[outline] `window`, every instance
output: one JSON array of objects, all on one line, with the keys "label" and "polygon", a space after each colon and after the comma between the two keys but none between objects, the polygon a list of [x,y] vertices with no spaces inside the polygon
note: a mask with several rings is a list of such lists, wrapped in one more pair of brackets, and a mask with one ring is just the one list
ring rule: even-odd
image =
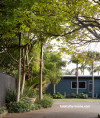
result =
[{"label": "window", "polygon": [[72,82],[72,88],[77,88],[77,82]]},{"label": "window", "polygon": [[79,82],[79,88],[85,88],[85,82]]},{"label": "window", "polygon": [[[78,88],[81,89],[85,89],[86,87],[86,82],[85,81],[83,82],[78,82]],[[77,88],[77,82],[73,82],[72,80],[71,88],[73,89]]]}]

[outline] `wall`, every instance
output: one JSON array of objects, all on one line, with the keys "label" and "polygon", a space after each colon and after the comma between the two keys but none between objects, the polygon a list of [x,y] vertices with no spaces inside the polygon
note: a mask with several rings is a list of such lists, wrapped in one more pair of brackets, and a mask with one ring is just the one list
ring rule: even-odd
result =
[{"label": "wall", "polygon": [[[71,95],[73,93],[77,94],[76,93],[76,89],[71,89],[71,81],[76,81],[76,77],[69,77],[71,78],[66,77],[65,78],[60,80],[60,81],[56,86],[56,92],[59,92],[64,95],[66,93],[67,96]],[[86,76],[88,77],[82,76],[84,77],[79,77],[79,81],[85,81],[86,83],[86,89],[79,89],[79,93],[84,93],[89,94],[87,95],[91,97],[92,95],[93,94],[89,92],[89,80],[92,80],[92,76]],[[100,95],[100,76],[96,77],[95,76],[94,83],[94,95],[95,97],[99,95]],[[53,84],[49,85],[48,90],[49,94],[50,92],[52,96],[53,92],[53,85],[51,85]]]},{"label": "wall", "polygon": [[0,107],[4,105],[5,103],[5,98],[7,90],[10,89],[14,90],[16,87],[16,79],[6,74],[0,72]]}]

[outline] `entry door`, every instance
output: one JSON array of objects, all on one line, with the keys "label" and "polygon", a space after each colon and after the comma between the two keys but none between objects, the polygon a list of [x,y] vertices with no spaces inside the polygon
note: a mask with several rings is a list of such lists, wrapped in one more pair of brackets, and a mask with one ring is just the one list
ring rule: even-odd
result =
[{"label": "entry door", "polygon": [[92,93],[92,80],[89,80],[89,93]]}]

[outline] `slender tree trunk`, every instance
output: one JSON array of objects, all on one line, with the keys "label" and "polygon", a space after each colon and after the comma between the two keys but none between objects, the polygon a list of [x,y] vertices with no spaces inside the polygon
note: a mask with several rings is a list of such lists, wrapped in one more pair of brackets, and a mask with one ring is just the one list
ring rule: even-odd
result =
[{"label": "slender tree trunk", "polygon": [[21,33],[19,33],[19,62],[18,75],[18,80],[17,93],[17,102],[19,102],[20,96],[20,86],[21,74]]},{"label": "slender tree trunk", "polygon": [[25,49],[23,47],[23,76],[22,81],[21,92],[22,96],[23,94],[23,93],[25,82],[26,71],[25,68]]},{"label": "slender tree trunk", "polygon": [[94,98],[94,65],[92,61],[92,98]]},{"label": "slender tree trunk", "polygon": [[98,74],[99,76],[99,72],[98,70]]},{"label": "slender tree trunk", "polygon": [[84,71],[85,69],[83,67],[83,74],[84,76]]},{"label": "slender tree trunk", "polygon": [[76,67],[77,73],[76,71],[77,83],[77,89],[76,93],[78,94],[78,89],[79,85],[78,78],[78,63],[77,61]]},{"label": "slender tree trunk", "polygon": [[28,69],[27,73],[29,78],[29,47],[27,45],[26,51],[26,55],[27,65],[27,71]]},{"label": "slender tree trunk", "polygon": [[41,40],[41,46],[40,59],[40,80],[39,93],[39,99],[41,100],[43,96],[42,93],[42,72],[43,60],[43,44]]},{"label": "slender tree trunk", "polygon": [[57,85],[53,84],[53,94],[57,93],[56,92],[56,86]]}]

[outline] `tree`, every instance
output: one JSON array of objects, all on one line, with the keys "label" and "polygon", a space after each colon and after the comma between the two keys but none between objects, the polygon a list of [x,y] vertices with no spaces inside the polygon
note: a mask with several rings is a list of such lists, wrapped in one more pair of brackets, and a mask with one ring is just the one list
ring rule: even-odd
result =
[{"label": "tree", "polygon": [[[67,32],[63,35],[70,35],[71,33],[72,37],[71,40],[69,41],[70,43],[79,44],[85,44],[89,42],[98,42],[100,39],[99,33],[100,31],[100,26],[99,28],[100,22],[99,16],[100,8],[100,4],[99,0],[95,1],[97,0],[84,0],[86,1],[82,0],[76,0],[78,1],[74,0],[68,0],[67,2],[69,5],[65,8],[68,9],[70,14],[69,15],[69,17],[67,17],[67,21],[69,21],[68,25],[66,29],[67,29]],[[75,38],[73,38],[74,35]],[[68,16],[68,13],[66,13],[67,14]]]},{"label": "tree", "polygon": [[85,60],[87,64],[89,64],[91,67],[92,73],[91,71],[92,75],[92,98],[94,98],[94,62],[100,60],[100,55],[99,57],[100,54],[97,52],[92,52],[90,51],[86,53],[86,58],[85,59],[87,60]]},{"label": "tree", "polygon": [[[16,1],[9,0],[11,1],[3,1],[1,2],[2,8],[2,14],[0,14],[4,22],[2,24],[0,23],[1,27],[2,26],[1,39],[8,38],[8,37],[12,38],[17,36],[20,32],[22,35],[28,31],[29,31],[35,35],[40,43],[43,45],[43,44],[47,39],[51,37],[52,36],[48,34],[51,33],[55,31],[55,33],[61,33],[62,29],[60,25],[61,19],[63,19],[63,17],[57,17],[58,15],[60,16],[61,12],[61,8],[60,4],[63,4],[60,2],[58,2],[54,0],[52,1],[43,1],[45,2],[39,1],[28,1],[28,2],[23,0],[18,2],[20,3],[17,5],[16,6]],[[42,97],[42,88],[41,86],[40,94],[40,100]],[[42,54],[40,57],[41,62],[39,63],[42,63]],[[40,66],[41,73],[42,74],[42,69],[41,67],[43,66]],[[41,75],[40,82],[41,80],[42,82],[42,75]],[[20,80],[21,78],[17,79]],[[20,84],[19,82],[18,86]],[[41,81],[41,85],[42,86],[42,85]],[[13,3],[13,7],[12,5]],[[7,8],[6,6],[7,4]],[[42,53],[42,50],[41,51]]]},{"label": "tree", "polygon": [[81,62],[81,66],[78,68],[81,70],[81,74],[85,75],[84,74],[84,72],[87,67],[86,66],[85,62]]},{"label": "tree", "polygon": [[65,73],[65,75],[73,75],[74,69],[71,70],[67,69]]},{"label": "tree", "polygon": [[56,92],[55,85],[60,81],[62,72],[61,73],[61,68],[65,66],[65,64],[66,66],[65,61],[62,61],[61,56],[61,54],[54,52],[45,51],[44,54],[44,65],[43,72],[44,78],[50,80],[48,81],[52,81],[50,82],[54,85],[54,89],[53,92],[55,93]]},{"label": "tree", "polygon": [[[79,88],[78,82],[79,84],[78,79],[78,74],[79,66],[78,68],[79,62],[80,64],[83,60],[83,58],[81,57],[83,57],[82,53],[78,52],[77,54],[77,52],[71,55],[71,59],[72,63],[75,63],[76,65],[76,70],[75,74],[77,79],[77,86],[76,91],[77,89],[76,93],[78,94],[78,86]],[[78,51],[80,50],[75,50]]]}]

